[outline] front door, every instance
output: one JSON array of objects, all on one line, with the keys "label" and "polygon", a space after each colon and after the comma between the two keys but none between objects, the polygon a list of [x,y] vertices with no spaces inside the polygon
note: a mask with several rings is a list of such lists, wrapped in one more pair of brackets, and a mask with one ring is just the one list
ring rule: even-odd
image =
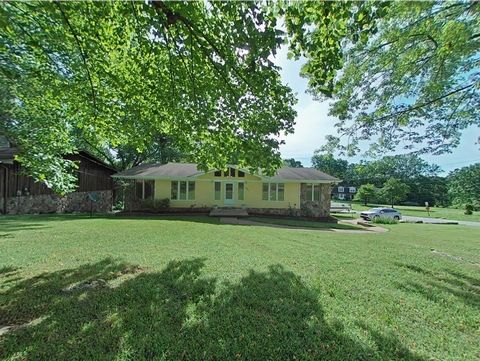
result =
[{"label": "front door", "polygon": [[224,201],[224,205],[233,205],[234,203],[234,184],[230,182],[226,182],[225,185],[225,189],[224,196],[225,194]]}]

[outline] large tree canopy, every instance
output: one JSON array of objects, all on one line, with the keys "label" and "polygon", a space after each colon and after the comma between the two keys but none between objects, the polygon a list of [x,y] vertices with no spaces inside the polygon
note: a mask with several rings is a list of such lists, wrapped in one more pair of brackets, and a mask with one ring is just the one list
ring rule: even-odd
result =
[{"label": "large tree canopy", "polygon": [[289,88],[281,83],[278,71],[270,59],[283,39],[276,27],[276,18],[253,2],[27,2],[4,2],[0,8],[0,90],[11,100],[2,127],[22,149],[19,159],[32,175],[60,192],[71,191],[73,183],[67,172],[73,165],[62,159],[62,154],[78,151],[78,144],[84,142],[97,149],[125,146],[141,151],[148,149],[154,135],[163,134],[171,138],[183,152],[193,154],[197,162],[204,167],[221,167],[233,160],[240,165],[271,171],[281,164],[278,149],[280,136],[293,130],[295,98]]},{"label": "large tree canopy", "polygon": [[448,192],[452,201],[455,206],[463,206],[467,204],[473,205],[477,210],[480,209],[480,162],[472,165],[455,170],[450,173],[448,177]]},{"label": "large tree canopy", "polygon": [[[479,105],[480,11],[477,2],[330,2],[326,1],[232,2],[199,1],[97,2],[4,2],[0,7],[0,132],[5,131],[22,150],[19,158],[30,174],[60,192],[73,190],[72,162],[62,159],[63,154],[75,152],[84,144],[100,153],[111,149],[148,155],[159,134],[203,168],[221,168],[232,162],[269,173],[282,164],[278,149],[283,135],[293,131],[295,97],[289,87],[282,84],[278,70],[272,61],[280,44],[287,40],[291,57],[307,59],[301,74],[308,78],[310,91],[318,96],[335,97],[331,112],[339,118],[339,133],[348,139],[346,146],[338,137],[330,137],[329,145],[354,154],[361,140],[376,138],[376,149],[392,149],[400,143],[409,148],[417,142],[420,150],[441,153],[456,145],[463,128],[480,123],[475,111]],[[284,33],[278,19],[284,19]]]},{"label": "large tree canopy", "polygon": [[462,131],[471,126],[480,127],[478,112],[480,105],[480,3],[472,1],[396,1],[383,8],[385,12],[375,23],[375,33],[364,36],[365,40],[353,44],[346,36],[343,40],[343,54],[344,62],[326,90],[317,80],[322,78],[323,71],[316,66],[318,56],[313,53],[308,54],[304,72],[310,79],[311,90],[318,96],[333,96],[334,101],[330,113],[339,118],[337,126],[340,136],[328,136],[329,144],[323,149],[329,151],[337,150],[350,155],[358,152],[362,141],[368,141],[372,144],[371,151],[395,150],[401,147],[420,152],[439,154],[449,151],[458,145]]}]

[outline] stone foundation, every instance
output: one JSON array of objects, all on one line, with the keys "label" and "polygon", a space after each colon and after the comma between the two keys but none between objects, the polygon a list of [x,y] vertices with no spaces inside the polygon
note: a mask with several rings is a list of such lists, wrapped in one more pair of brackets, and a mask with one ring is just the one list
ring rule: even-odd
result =
[{"label": "stone foundation", "polygon": [[247,208],[247,212],[251,215],[260,215],[271,216],[292,217],[301,217],[301,209],[289,208]]},{"label": "stone foundation", "polygon": [[[44,213],[81,213],[90,212],[101,213],[110,212],[112,208],[112,190],[88,192],[77,192],[71,193],[65,196],[60,196],[55,194],[27,196],[19,196],[8,198],[6,204],[7,210],[7,214],[21,214]],[[96,194],[97,202],[90,201],[89,194]]]}]

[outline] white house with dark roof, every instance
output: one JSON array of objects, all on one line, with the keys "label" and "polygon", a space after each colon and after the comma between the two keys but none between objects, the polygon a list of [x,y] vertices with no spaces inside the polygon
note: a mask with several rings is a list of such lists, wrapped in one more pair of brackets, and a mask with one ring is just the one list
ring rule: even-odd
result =
[{"label": "white house with dark roof", "polygon": [[252,214],[269,214],[313,217],[320,218],[329,216],[332,185],[337,184],[340,180],[313,168],[301,168],[281,167],[272,177],[252,173],[247,170],[231,165],[225,171],[218,170],[204,171],[199,169],[195,163],[169,163],[167,164],[150,164],[140,165],[113,175],[114,178],[133,181],[135,185],[135,198],[140,208],[142,203],[162,203],[161,200],[169,199],[169,205],[170,209],[184,210],[230,208],[241,209]]}]

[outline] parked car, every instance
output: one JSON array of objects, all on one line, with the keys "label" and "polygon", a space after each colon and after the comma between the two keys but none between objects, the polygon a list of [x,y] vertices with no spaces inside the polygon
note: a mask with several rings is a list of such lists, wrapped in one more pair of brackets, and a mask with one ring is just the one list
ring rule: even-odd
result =
[{"label": "parked car", "polygon": [[360,212],[360,217],[366,220],[370,221],[381,217],[386,218],[391,218],[396,220],[400,220],[401,218],[401,214],[398,210],[391,208],[372,208],[371,210]]}]

